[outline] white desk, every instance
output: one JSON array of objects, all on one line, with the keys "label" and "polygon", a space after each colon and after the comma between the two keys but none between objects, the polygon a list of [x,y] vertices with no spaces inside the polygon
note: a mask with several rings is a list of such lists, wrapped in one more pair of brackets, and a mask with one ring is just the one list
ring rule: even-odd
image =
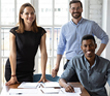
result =
[{"label": "white desk", "polygon": [[[1,92],[1,96],[8,96],[7,93],[8,92],[10,88],[16,88],[20,85],[19,84],[15,84],[10,86],[5,86],[5,84]],[[84,87],[78,82],[76,83],[68,83],[74,86],[75,87],[80,87],[82,92],[81,95],[82,96],[90,96]],[[47,95],[50,96],[73,96],[75,95],[71,95],[69,94],[70,95],[65,94],[49,94]],[[37,96],[48,96],[46,95],[48,94],[41,94],[39,95],[38,93]],[[18,96],[31,96],[29,95],[15,95]],[[16,96],[14,95],[8,95],[11,96]],[[36,96],[36,95],[30,95],[32,96]]]}]

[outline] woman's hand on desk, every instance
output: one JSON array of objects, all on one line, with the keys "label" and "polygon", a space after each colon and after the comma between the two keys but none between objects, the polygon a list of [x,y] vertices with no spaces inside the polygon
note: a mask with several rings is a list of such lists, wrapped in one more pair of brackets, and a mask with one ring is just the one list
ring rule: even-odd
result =
[{"label": "woman's hand on desk", "polygon": [[6,86],[8,86],[14,84],[19,83],[16,76],[12,77],[11,78],[6,84]]},{"label": "woman's hand on desk", "polygon": [[68,92],[74,92],[74,90],[72,86],[68,85],[65,86],[65,91]]},{"label": "woman's hand on desk", "polygon": [[42,82],[46,82],[47,81],[45,76],[41,76],[40,80],[38,81],[39,83]]}]

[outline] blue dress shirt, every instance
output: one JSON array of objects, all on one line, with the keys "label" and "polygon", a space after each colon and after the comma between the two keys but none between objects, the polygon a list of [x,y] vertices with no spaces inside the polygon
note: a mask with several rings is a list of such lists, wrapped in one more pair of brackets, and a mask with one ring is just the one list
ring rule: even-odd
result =
[{"label": "blue dress shirt", "polygon": [[77,75],[80,82],[87,90],[90,94],[92,96],[107,96],[107,93],[105,87],[104,87],[106,83],[107,80],[109,84],[110,87],[110,61],[101,57],[97,56],[96,54],[95,59],[95,60],[94,64],[90,67],[90,65],[88,61],[86,59],[84,55],[81,56],[77,56],[70,60],[66,69],[61,76],[61,78],[65,79],[66,81],[70,80],[68,79],[71,78],[74,73],[76,72]]},{"label": "blue dress shirt", "polygon": [[80,47],[81,47],[81,40],[83,36],[89,34],[94,35],[101,40],[101,43],[106,44],[108,43],[108,36],[98,25],[98,24],[93,21],[92,21],[82,18],[77,25],[72,21],[72,20],[63,26],[62,26],[60,35],[59,42],[57,50],[57,54],[59,54],[63,55],[64,51],[66,51],[66,59],[70,60],[71,59],[76,56],[79,55],[83,54],[83,53]]}]

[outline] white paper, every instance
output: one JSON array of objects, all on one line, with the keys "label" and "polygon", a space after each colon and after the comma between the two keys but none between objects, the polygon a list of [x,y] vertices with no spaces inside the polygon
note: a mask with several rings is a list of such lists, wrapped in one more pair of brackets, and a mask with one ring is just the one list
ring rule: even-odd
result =
[{"label": "white paper", "polygon": [[80,88],[78,87],[74,87],[75,94],[76,93],[80,93],[78,94],[82,93]]},{"label": "white paper", "polygon": [[70,93],[66,94],[66,96],[82,96],[80,94],[76,93]]},{"label": "white paper", "polygon": [[0,96],[7,96],[8,88],[9,90],[8,86],[4,85],[2,91],[1,90],[1,95]]},{"label": "white paper", "polygon": [[45,84],[44,82],[44,87],[48,88],[46,87],[50,88],[55,87],[60,87],[59,83],[57,82],[46,82]]},{"label": "white paper", "polygon": [[[67,96],[81,96],[80,93],[76,92],[72,93],[74,92],[66,92],[64,88],[61,88],[60,95],[61,93],[66,95]],[[75,88],[74,89],[75,91]]]},{"label": "white paper", "polygon": [[[50,96],[66,96],[66,94],[53,94]],[[47,95],[46,94],[46,96],[47,96]]]},{"label": "white paper", "polygon": [[[5,95],[6,96],[47,96],[47,94],[28,94],[16,95],[7,95],[9,94]],[[55,95],[57,94],[53,95],[55,94],[48,94],[48,96],[58,96],[57,95],[60,96],[62,95],[58,95],[59,94]],[[63,95],[62,96],[66,96],[67,95]],[[3,94],[2,96],[4,96]],[[1,96],[1,95],[0,94],[0,96]]]},{"label": "white paper", "polygon": [[8,92],[9,95],[17,95],[30,94],[37,94],[37,92],[38,94],[37,89],[10,89]]},{"label": "white paper", "polygon": [[29,82],[23,82],[17,87],[20,88],[27,88],[34,89],[38,87],[39,85],[39,83]]},{"label": "white paper", "polygon": [[39,89],[42,93],[47,94],[59,94],[60,90],[60,89],[48,88],[43,88]]},{"label": "white paper", "polygon": [[[7,95],[6,96],[8,96],[9,95],[10,96],[9,94],[12,94],[10,95],[13,96],[21,95],[23,96],[27,95],[25,96],[36,96],[34,95],[41,96],[47,96],[48,93],[48,96],[80,96],[81,90],[79,87],[74,87],[74,89],[75,93],[67,92],[66,93],[64,88],[56,89],[53,88],[55,87],[60,87],[59,83],[57,82],[53,82],[39,83],[25,82],[24,82],[20,84],[19,88],[27,88],[25,89],[10,89]],[[41,88],[43,91],[44,92],[41,92]],[[42,84],[44,87],[41,87]],[[43,95],[38,95],[38,94],[42,94]]]},{"label": "white paper", "polygon": [[[74,87],[74,93],[76,93],[81,94],[82,93],[80,88],[78,87]],[[69,94],[67,93],[71,94],[71,92],[67,92],[66,93],[65,88],[61,88],[62,93],[64,93]]]}]

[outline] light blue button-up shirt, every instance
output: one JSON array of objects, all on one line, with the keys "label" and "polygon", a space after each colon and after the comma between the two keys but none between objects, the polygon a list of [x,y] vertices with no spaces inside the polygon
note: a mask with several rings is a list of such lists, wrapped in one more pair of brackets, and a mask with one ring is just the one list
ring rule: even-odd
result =
[{"label": "light blue button-up shirt", "polygon": [[60,36],[59,42],[57,50],[57,54],[59,54],[63,55],[64,51],[66,51],[66,59],[70,60],[71,59],[76,56],[79,55],[83,54],[83,53],[80,47],[81,47],[81,40],[83,36],[89,34],[94,35],[101,40],[101,43],[106,44],[108,43],[108,36],[98,25],[98,24],[93,21],[92,21],[82,18],[77,25],[72,21],[72,20],[63,26],[62,25]]},{"label": "light blue button-up shirt", "polygon": [[95,59],[95,60],[94,64],[90,67],[90,65],[88,61],[86,59],[84,55],[81,56],[79,56],[75,57],[69,61],[68,65],[66,69],[61,76],[61,78],[65,79],[67,81],[71,78],[74,73],[76,72],[77,75],[81,84],[86,88],[91,95],[92,96],[107,96],[107,93],[105,87],[104,87],[106,83],[107,80],[108,82],[110,87],[110,61],[101,57],[97,56],[96,54]]}]

